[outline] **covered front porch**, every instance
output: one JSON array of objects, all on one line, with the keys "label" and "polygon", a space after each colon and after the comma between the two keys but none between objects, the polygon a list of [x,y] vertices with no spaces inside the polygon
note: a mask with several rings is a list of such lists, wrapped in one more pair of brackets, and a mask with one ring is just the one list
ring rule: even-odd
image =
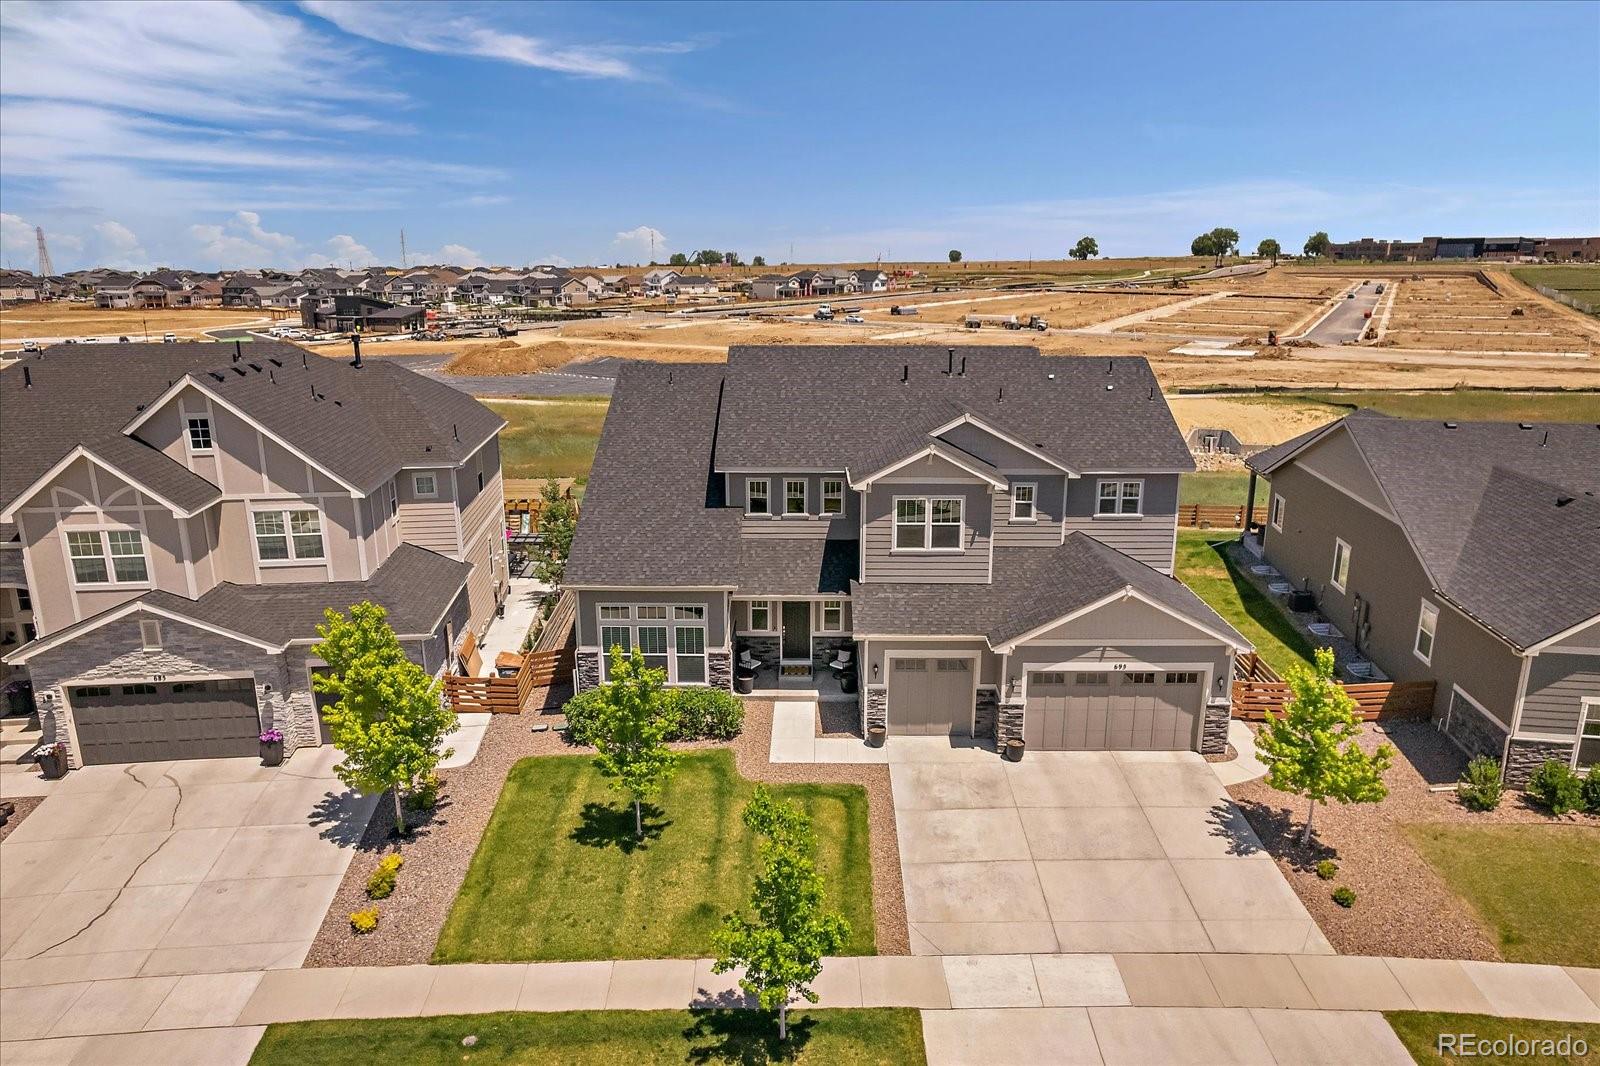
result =
[{"label": "covered front porch", "polygon": [[845,692],[842,681],[829,668],[813,668],[800,672],[800,667],[791,667],[789,673],[783,673],[777,664],[762,665],[755,670],[754,689],[749,695],[753,698],[770,698],[855,701],[859,698],[857,692]]},{"label": "covered front porch", "polygon": [[748,677],[752,696],[854,700],[857,671],[848,598],[815,596],[736,599],[732,601],[736,688],[743,692],[743,680]]}]

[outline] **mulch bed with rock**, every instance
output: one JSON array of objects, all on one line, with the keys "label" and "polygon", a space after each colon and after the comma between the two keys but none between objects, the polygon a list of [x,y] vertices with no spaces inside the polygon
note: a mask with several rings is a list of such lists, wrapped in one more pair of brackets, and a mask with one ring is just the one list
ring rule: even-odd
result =
[{"label": "mulch bed with rock", "polygon": [[[442,782],[438,804],[432,812],[408,812],[409,837],[395,837],[392,800],[380,800],[304,963],[307,967],[427,964],[511,768],[522,759],[537,756],[593,753],[594,748],[569,742],[563,732],[532,732],[533,725],[563,723],[560,710],[571,689],[564,687],[534,693],[527,712],[494,716],[472,763],[440,774]],[[888,955],[910,954],[889,771],[882,765],[826,764],[773,764],[768,761],[772,720],[772,702],[747,700],[743,733],[731,742],[673,745],[685,749],[725,746],[733,750],[738,771],[751,780],[771,782],[837,782],[863,785],[868,794],[877,952]],[[406,858],[392,895],[376,904],[381,919],[375,931],[357,936],[350,929],[348,914],[375,904],[364,893],[368,878],[384,855],[397,852]]]},{"label": "mulch bed with rock", "polygon": [[0,824],[0,842],[8,836],[20,825],[27,816],[43,802],[44,797],[36,796],[26,796],[7,799],[1,802],[11,808],[3,824]]},{"label": "mulch bed with rock", "polygon": [[[1453,791],[1431,791],[1429,786],[1456,782],[1465,768],[1467,757],[1430,723],[1421,721],[1365,724],[1359,743],[1369,753],[1385,741],[1398,750],[1385,779],[1389,794],[1380,804],[1318,805],[1311,846],[1299,845],[1307,806],[1302,798],[1275,791],[1262,778],[1227,789],[1337,952],[1350,954],[1499,961],[1502,957],[1492,936],[1466,902],[1453,892],[1408,841],[1402,827],[1422,823],[1490,825],[1563,823],[1533,805],[1524,794],[1508,790],[1496,811],[1476,813],[1461,804]],[[1358,898],[1348,910],[1331,901],[1331,891],[1338,885],[1350,886]],[[1338,863],[1337,877],[1327,882],[1316,875],[1315,865],[1326,858]]]}]

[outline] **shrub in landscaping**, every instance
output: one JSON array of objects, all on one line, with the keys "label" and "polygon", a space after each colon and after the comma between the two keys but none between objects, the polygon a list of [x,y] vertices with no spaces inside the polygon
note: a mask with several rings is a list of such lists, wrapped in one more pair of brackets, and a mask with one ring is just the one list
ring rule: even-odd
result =
[{"label": "shrub in landscaping", "polygon": [[669,689],[666,695],[677,722],[670,738],[676,740],[731,739],[739,734],[742,728],[744,713],[743,702],[728,692],[720,689],[700,688]]},{"label": "shrub in landscaping", "polygon": [[1502,797],[1501,775],[1499,762],[1492,757],[1480,755],[1470,761],[1458,785],[1457,793],[1461,803],[1473,811],[1490,811],[1498,806]]},{"label": "shrub in landscaping", "polygon": [[403,856],[396,853],[382,859],[369,877],[366,886],[366,894],[373,900],[386,898],[392,894],[397,880],[397,875],[404,862]]},{"label": "shrub in landscaping", "polygon": [[370,907],[365,909],[353,912],[349,916],[350,924],[353,932],[359,935],[369,933],[375,929],[379,920],[379,910],[375,907]]},{"label": "shrub in landscaping", "polygon": [[1590,812],[1600,815],[1600,770],[1591,769],[1584,782],[1583,794],[1587,808]]},{"label": "shrub in landscaping", "polygon": [[1347,886],[1340,886],[1332,892],[1331,897],[1336,904],[1347,909],[1353,907],[1357,897],[1355,892]]},{"label": "shrub in landscaping", "polygon": [[577,743],[586,744],[592,743],[591,737],[602,703],[600,688],[590,688],[574,695],[566,701],[562,709],[567,721],[570,738]]},{"label": "shrub in landscaping", "polygon": [[1585,805],[1584,782],[1567,764],[1552,759],[1545,762],[1533,775],[1528,782],[1527,791],[1540,804],[1556,815],[1583,810]]},{"label": "shrub in landscaping", "polygon": [[428,773],[422,777],[410,791],[407,797],[407,803],[413,810],[422,811],[432,810],[437,804],[439,791],[442,783],[436,773]]},{"label": "shrub in landscaping", "polygon": [[1337,863],[1330,859],[1325,859],[1318,862],[1315,867],[1315,872],[1320,879],[1327,880],[1331,880],[1336,876],[1338,869]]}]

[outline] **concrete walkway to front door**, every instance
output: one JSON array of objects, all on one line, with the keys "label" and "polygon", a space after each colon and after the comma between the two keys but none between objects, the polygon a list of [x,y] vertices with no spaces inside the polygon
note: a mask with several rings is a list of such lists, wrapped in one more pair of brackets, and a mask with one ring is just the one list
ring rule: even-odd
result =
[{"label": "concrete walkway to front door", "polygon": [[[1204,759],[1191,752],[1030,752],[1017,764],[946,741],[927,750],[945,761],[889,761],[912,948],[914,954],[1078,952],[1277,952],[1331,955],[1333,950]],[[886,746],[892,751],[919,747],[902,742],[934,738],[895,738]]]}]

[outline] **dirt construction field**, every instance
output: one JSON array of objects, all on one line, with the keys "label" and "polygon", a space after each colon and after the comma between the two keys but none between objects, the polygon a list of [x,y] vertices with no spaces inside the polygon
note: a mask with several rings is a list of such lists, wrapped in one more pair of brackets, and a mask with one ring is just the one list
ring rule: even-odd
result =
[{"label": "dirt construction field", "polygon": [[1379,345],[1416,350],[1445,349],[1472,352],[1548,354],[1571,356],[1594,356],[1600,346],[1600,325],[1546,300],[1512,280],[1508,274],[1491,275],[1501,291],[1497,292],[1471,276],[1405,278],[1390,283],[1393,289],[1380,304],[1377,317],[1384,332]]},{"label": "dirt construction field", "polygon": [[175,332],[181,337],[198,337],[204,329],[238,325],[266,324],[269,318],[252,309],[100,309],[88,304],[57,301],[49,303],[23,303],[0,309],[0,343],[7,348],[17,348],[24,339],[84,338],[110,336],[113,341],[124,334],[136,339],[147,331],[156,340],[164,332]]}]

